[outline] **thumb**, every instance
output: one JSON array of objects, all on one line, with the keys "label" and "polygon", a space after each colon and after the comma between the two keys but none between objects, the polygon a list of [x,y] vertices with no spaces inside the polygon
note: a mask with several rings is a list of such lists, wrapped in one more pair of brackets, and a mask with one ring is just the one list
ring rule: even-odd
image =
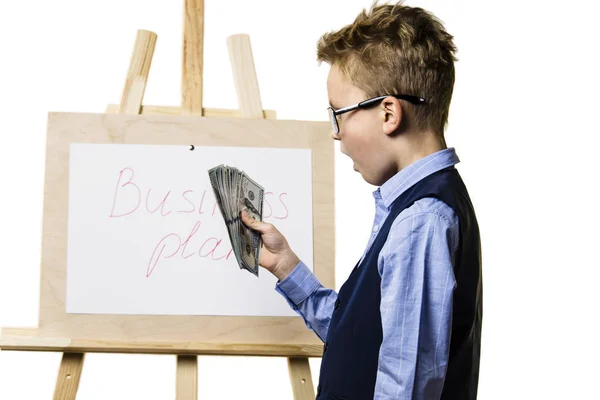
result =
[{"label": "thumb", "polygon": [[257,220],[253,217],[252,217],[247,213],[245,207],[241,212],[241,218],[242,220],[248,227],[261,233],[265,233],[268,224]]}]

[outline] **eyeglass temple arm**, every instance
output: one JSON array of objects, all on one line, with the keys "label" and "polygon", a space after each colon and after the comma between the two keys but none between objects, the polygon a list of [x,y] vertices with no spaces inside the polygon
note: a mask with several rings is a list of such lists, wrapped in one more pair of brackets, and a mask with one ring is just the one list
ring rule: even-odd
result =
[{"label": "eyeglass temple arm", "polygon": [[425,99],[420,97],[409,95],[383,95],[385,96],[380,96],[370,99],[364,101],[358,104],[358,107],[362,108],[365,107],[365,108],[379,102],[385,98],[390,96],[405,100],[410,102],[414,104],[421,104],[425,103]]},{"label": "eyeglass temple arm", "polygon": [[354,105],[338,109],[337,110],[332,108],[334,115],[337,115],[345,113],[361,107],[360,104],[356,104],[358,105]]},{"label": "eyeglass temple arm", "polygon": [[425,103],[425,99],[420,97],[409,95],[384,95],[362,101],[356,105],[346,107],[336,110],[332,108],[334,115],[338,115],[359,108],[367,108],[374,104],[379,102],[386,97],[390,96],[405,100],[415,104],[421,104]]}]

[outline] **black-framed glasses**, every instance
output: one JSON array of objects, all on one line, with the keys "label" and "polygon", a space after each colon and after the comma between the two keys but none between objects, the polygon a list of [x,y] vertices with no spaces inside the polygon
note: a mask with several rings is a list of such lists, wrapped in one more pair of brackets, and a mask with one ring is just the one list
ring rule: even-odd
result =
[{"label": "black-framed glasses", "polygon": [[353,105],[338,109],[337,110],[332,107],[328,107],[329,117],[332,127],[334,134],[337,135],[339,134],[339,126],[337,116],[344,113],[358,109],[363,109],[371,107],[376,105],[380,102],[387,97],[391,96],[396,98],[405,100],[411,103],[416,105],[420,105],[425,103],[425,99],[417,96],[409,95],[396,94],[392,95],[386,95],[374,97]]}]

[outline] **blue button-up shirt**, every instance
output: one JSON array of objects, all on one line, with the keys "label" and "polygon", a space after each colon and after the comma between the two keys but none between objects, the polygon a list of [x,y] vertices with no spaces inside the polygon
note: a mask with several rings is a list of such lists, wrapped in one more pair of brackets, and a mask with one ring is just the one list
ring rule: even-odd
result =
[{"label": "blue button-up shirt", "polygon": [[[459,234],[458,218],[450,207],[438,199],[425,198],[417,201],[398,215],[389,232],[388,237],[378,257],[378,270],[381,277],[381,315],[383,338],[379,351],[379,358],[374,399],[440,399],[448,360],[452,316],[453,292],[456,285],[453,269]],[[288,277],[276,284],[275,289],[282,294],[290,305],[304,320],[307,326],[325,341],[337,294],[333,289],[323,287],[315,276],[301,260]],[[453,147],[429,155],[402,169],[374,192],[376,211],[371,237],[362,257],[366,255],[388,214],[394,200],[410,187],[430,174],[460,162]]]}]

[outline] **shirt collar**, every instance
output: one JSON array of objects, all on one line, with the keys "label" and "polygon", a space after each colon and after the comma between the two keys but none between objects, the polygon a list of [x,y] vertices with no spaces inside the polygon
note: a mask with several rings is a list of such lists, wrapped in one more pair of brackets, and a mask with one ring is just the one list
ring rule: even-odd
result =
[{"label": "shirt collar", "polygon": [[388,210],[392,203],[405,191],[419,181],[432,174],[442,169],[455,165],[460,161],[453,147],[438,151],[418,160],[401,170],[388,180],[372,194],[376,200],[380,198],[385,206]]}]

